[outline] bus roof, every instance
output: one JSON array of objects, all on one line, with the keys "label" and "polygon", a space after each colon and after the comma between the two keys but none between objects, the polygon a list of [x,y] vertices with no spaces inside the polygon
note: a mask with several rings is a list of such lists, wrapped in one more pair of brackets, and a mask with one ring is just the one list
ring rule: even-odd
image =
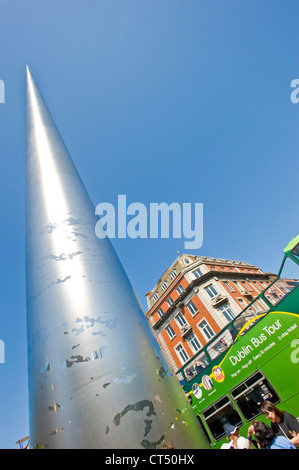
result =
[{"label": "bus roof", "polygon": [[291,240],[283,251],[284,251],[284,253],[290,252],[299,242],[299,233],[296,237]]}]

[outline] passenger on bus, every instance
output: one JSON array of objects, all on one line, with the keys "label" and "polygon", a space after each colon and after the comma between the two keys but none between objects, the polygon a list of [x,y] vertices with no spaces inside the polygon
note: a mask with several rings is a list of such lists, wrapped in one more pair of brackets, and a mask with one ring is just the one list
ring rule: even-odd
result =
[{"label": "passenger on bus", "polygon": [[239,427],[235,427],[231,425],[228,425],[226,429],[226,433],[228,441],[229,441],[228,444],[223,444],[220,449],[250,449],[250,444],[249,440],[241,436],[239,432]]},{"label": "passenger on bus", "polygon": [[248,430],[248,438],[251,442],[252,438],[252,435],[254,432],[256,444],[262,449],[296,449],[296,447],[292,444],[290,440],[283,436],[277,436],[271,428],[271,427],[261,421],[253,420],[251,425]]},{"label": "passenger on bus", "polygon": [[299,448],[299,423],[296,418],[296,417],[289,413],[278,409],[272,402],[268,401],[264,401],[261,407],[261,411],[271,422],[271,427],[277,436],[283,436],[288,438],[295,446]]},{"label": "passenger on bus", "polygon": [[185,372],[186,374],[187,379],[189,380],[195,376],[191,368],[186,368]]},{"label": "passenger on bus", "polygon": [[203,370],[204,370],[204,366],[199,359],[196,359],[194,365],[195,373],[197,374]]}]

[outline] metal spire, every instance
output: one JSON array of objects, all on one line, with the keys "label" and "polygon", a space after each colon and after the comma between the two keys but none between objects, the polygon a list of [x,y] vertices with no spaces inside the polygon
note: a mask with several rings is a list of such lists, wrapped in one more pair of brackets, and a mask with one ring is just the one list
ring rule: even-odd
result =
[{"label": "metal spire", "polygon": [[53,120],[27,67],[27,154],[26,177],[26,236],[27,312],[30,422],[31,446],[50,448],[161,448],[162,439],[171,440],[177,448],[195,448],[207,445],[199,432],[199,427],[182,389],[175,378],[168,372],[161,353],[155,354],[152,338],[140,304],[109,240],[97,238],[95,234],[96,217],[94,208]]}]

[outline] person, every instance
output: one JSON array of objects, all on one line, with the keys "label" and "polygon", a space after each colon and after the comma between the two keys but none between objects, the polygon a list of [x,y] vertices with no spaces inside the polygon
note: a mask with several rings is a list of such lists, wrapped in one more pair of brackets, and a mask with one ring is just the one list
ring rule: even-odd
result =
[{"label": "person", "polygon": [[162,449],[176,449],[176,447],[169,441],[167,441],[163,440],[162,445]]},{"label": "person", "polygon": [[252,434],[254,433],[256,442],[259,448],[264,449],[297,449],[290,441],[290,440],[283,436],[277,436],[271,428],[266,423],[257,420],[253,420],[248,430],[248,439],[252,441]]},{"label": "person", "polygon": [[196,375],[201,371],[205,368],[204,367],[200,360],[198,359],[196,359],[194,365],[194,367]]},{"label": "person", "polygon": [[185,372],[186,374],[187,379],[189,379],[189,380],[194,377],[194,374],[191,368],[186,368]]},{"label": "person", "polygon": [[228,348],[228,345],[224,338],[221,338],[220,342],[218,344],[218,354],[222,353],[224,350]]},{"label": "person", "polygon": [[239,432],[239,427],[235,427],[229,424],[226,428],[226,433],[228,441],[228,443],[224,443],[221,447],[221,449],[250,449],[250,444],[249,440],[241,436]]},{"label": "person", "polygon": [[283,436],[288,438],[295,446],[299,448],[299,423],[295,417],[291,414],[287,412],[278,409],[272,402],[265,400],[261,407],[261,411],[271,422],[271,427],[275,434],[279,436]]}]

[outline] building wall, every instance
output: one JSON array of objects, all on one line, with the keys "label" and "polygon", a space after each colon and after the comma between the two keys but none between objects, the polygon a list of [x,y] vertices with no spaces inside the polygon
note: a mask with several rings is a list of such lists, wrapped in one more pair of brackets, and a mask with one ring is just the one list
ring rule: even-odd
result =
[{"label": "building wall", "polygon": [[[187,360],[191,359],[211,338],[222,330],[234,316],[241,312],[245,306],[265,288],[271,280],[270,276],[264,273],[258,268],[247,263],[228,260],[221,260],[210,262],[201,257],[188,257],[190,262],[186,263],[186,255],[181,255],[165,272],[152,291],[147,292],[149,309],[146,315],[161,347],[164,351],[169,364],[175,372],[186,362],[178,353],[177,348],[184,348]],[[177,275],[173,280],[170,275],[176,268]],[[158,297],[157,301],[152,298],[155,292]],[[195,273],[200,268],[200,275]],[[173,303],[168,303],[171,297]]]}]

